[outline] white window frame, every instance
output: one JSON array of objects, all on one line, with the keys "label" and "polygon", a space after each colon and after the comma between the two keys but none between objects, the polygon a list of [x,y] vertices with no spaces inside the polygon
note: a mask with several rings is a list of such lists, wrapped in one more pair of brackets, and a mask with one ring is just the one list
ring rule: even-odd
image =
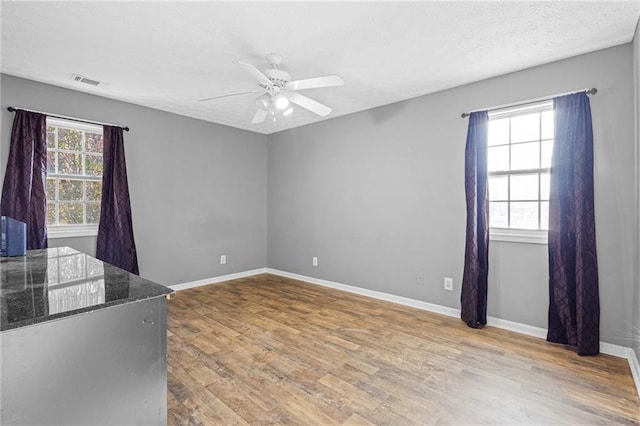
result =
[{"label": "white window frame", "polygon": [[[489,226],[489,236],[490,240],[496,241],[518,243],[541,244],[548,244],[548,230],[534,229],[502,228],[494,227]],[[494,110],[488,112],[489,119],[504,118],[522,115],[535,112],[553,111],[553,101],[549,100],[520,106]],[[546,169],[532,169],[531,171],[540,172]],[[511,175],[511,171],[508,172],[503,175]],[[488,172],[488,177],[491,173],[492,172]]]},{"label": "white window frame", "polygon": [[[47,237],[52,239],[61,238],[86,237],[95,237],[98,233],[98,224],[81,224],[59,225],[47,225]],[[103,134],[103,126],[96,125],[58,118],[53,118],[47,117],[47,127],[50,125],[87,132]],[[74,179],[101,181],[102,177],[88,177],[84,175],[74,175],[46,174],[56,178],[76,178]]]}]

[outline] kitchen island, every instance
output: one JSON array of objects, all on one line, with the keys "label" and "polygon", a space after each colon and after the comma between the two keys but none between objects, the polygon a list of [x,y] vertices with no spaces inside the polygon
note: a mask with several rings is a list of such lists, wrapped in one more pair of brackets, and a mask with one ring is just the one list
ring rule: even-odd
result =
[{"label": "kitchen island", "polygon": [[167,371],[166,362],[166,300],[174,291],[70,248],[65,247],[29,251],[25,257],[0,258],[0,424],[14,425],[25,424],[166,424]]}]

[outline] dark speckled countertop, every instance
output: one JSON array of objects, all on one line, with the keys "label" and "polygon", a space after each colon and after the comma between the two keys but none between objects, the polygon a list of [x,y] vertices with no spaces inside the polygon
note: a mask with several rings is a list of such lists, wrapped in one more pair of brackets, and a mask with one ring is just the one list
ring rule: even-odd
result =
[{"label": "dark speckled countertop", "polygon": [[70,316],[142,300],[164,296],[174,293],[172,289],[152,282],[68,247],[28,251],[26,256],[16,257],[0,258],[0,331],[5,331]]}]

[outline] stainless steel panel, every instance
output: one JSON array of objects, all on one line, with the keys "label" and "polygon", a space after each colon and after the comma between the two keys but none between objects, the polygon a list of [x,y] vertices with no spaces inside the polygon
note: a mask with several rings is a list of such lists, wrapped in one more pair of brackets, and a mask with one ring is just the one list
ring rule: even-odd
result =
[{"label": "stainless steel panel", "polygon": [[146,424],[166,424],[167,373],[166,368],[166,301],[164,297],[123,305],[5,332],[0,335],[1,370],[0,393],[0,423],[4,425],[53,425],[57,424],[72,425],[108,424],[113,425]]}]

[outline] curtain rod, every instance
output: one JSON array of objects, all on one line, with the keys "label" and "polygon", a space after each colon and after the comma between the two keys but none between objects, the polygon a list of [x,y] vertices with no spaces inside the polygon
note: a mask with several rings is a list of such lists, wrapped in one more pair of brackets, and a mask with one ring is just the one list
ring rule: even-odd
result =
[{"label": "curtain rod", "polygon": [[129,127],[115,124],[93,121],[87,120],[74,117],[65,116],[41,111],[33,110],[17,107],[10,106],[6,109],[10,112],[14,112],[18,110],[22,110],[24,111],[43,114],[49,117],[58,118],[79,122],[98,125],[106,125],[110,126],[119,127],[128,132],[130,130]]},{"label": "curtain rod", "polygon": [[[485,110],[494,110],[524,105],[551,100],[556,97],[575,93],[579,93],[583,91],[578,90],[554,95],[551,95],[522,102],[517,102],[486,108],[474,110],[466,113],[462,113],[460,117],[465,118],[469,116],[471,112],[475,112]],[[594,95],[599,91],[595,88],[591,88],[582,90],[589,95]]]}]

